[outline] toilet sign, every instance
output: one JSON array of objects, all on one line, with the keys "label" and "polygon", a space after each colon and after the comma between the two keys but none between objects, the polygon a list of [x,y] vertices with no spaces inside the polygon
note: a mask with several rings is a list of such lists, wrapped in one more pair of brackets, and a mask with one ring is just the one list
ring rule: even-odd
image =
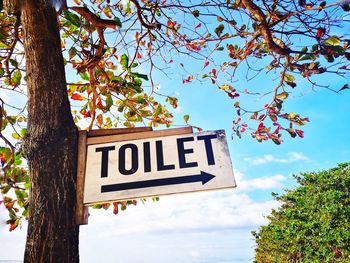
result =
[{"label": "toilet sign", "polygon": [[87,140],[84,190],[83,197],[83,204],[88,205],[94,203],[99,203],[179,193],[236,187],[231,162],[224,131],[215,131],[195,133],[177,134],[173,130],[152,131],[121,135],[92,138]]}]

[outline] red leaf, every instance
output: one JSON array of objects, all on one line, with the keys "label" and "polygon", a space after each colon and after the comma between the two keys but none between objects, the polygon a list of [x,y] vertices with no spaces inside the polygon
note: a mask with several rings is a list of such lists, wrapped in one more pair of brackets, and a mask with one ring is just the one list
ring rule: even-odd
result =
[{"label": "red leaf", "polygon": [[258,119],[259,121],[263,121],[266,117],[266,114],[261,114],[263,115],[260,115]]},{"label": "red leaf", "polygon": [[102,101],[99,97],[97,105],[99,107],[97,108],[101,108],[99,109],[103,108],[103,107]]},{"label": "red leaf", "polygon": [[194,28],[196,29],[201,27],[201,23],[200,23]]},{"label": "red leaf", "polygon": [[113,205],[114,208],[113,211],[114,214],[118,214],[118,205],[119,203],[118,202],[114,202]]},{"label": "red leaf", "polygon": [[316,37],[318,40],[321,39],[325,34],[325,30],[326,32],[325,28],[319,27],[317,30]]},{"label": "red leaf", "polygon": [[86,118],[91,117],[91,112],[89,110],[85,109],[81,112],[85,119]]},{"label": "red leaf", "polygon": [[349,89],[349,85],[347,84],[346,84],[342,86],[343,87],[336,92],[338,93],[343,90],[348,89]]},{"label": "red leaf", "polygon": [[71,96],[72,99],[75,100],[81,101],[85,100],[85,98],[79,94],[77,93],[73,93]]},{"label": "red leaf", "polygon": [[6,163],[7,161],[7,159],[5,155],[4,154],[0,154],[0,163]]},{"label": "red leaf", "polygon": [[98,127],[101,128],[103,123],[103,117],[100,113],[100,115],[98,115],[96,119]]},{"label": "red leaf", "polygon": [[174,27],[177,23],[176,21],[173,22],[169,20],[167,22],[167,26],[170,28]]},{"label": "red leaf", "polygon": [[278,126],[274,132],[274,134],[279,134],[280,130],[280,126]]},{"label": "red leaf", "polygon": [[183,79],[182,82],[183,84],[188,83],[192,81],[194,77],[191,75],[189,75],[187,79]]},{"label": "red leaf", "polygon": [[213,68],[212,71],[213,77],[215,78],[218,76],[216,74],[217,72],[215,68]]},{"label": "red leaf", "polygon": [[18,226],[14,224],[10,224],[9,232],[10,230],[10,232],[16,229],[17,227]]},{"label": "red leaf", "polygon": [[299,137],[303,138],[304,136],[304,131],[296,129],[295,131]]},{"label": "red leaf", "polygon": [[208,66],[210,62],[208,61],[207,60],[204,64],[203,69]]},{"label": "red leaf", "polygon": [[259,131],[264,129],[265,127],[263,123],[261,121],[258,126],[258,129]]}]

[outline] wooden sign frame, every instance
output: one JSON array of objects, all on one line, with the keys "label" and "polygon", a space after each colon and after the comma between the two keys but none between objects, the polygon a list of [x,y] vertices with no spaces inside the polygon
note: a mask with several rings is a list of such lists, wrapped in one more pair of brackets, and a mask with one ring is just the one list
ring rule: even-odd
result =
[{"label": "wooden sign frame", "polygon": [[87,146],[89,145],[109,142],[130,140],[135,139],[139,139],[162,136],[167,136],[184,134],[193,133],[192,126],[170,129],[167,130],[153,131],[151,127],[123,128],[110,129],[92,130],[88,132],[87,130],[79,131],[78,146],[77,177],[76,198],[76,206],[75,221],[77,225],[84,225],[88,224],[88,206],[85,206],[83,202],[84,190],[85,175],[87,151]]}]

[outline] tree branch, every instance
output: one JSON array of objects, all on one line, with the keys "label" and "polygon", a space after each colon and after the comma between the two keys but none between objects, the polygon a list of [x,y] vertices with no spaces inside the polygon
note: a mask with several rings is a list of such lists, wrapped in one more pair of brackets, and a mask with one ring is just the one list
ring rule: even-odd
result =
[{"label": "tree branch", "polygon": [[138,2],[137,0],[131,0],[131,1],[135,6],[137,10],[137,13],[138,19],[143,27],[147,28],[149,30],[155,29],[159,29],[161,26],[162,25],[158,23],[154,24],[149,24],[144,21],[142,14],[142,8]]},{"label": "tree branch", "polygon": [[278,54],[283,55],[289,55],[292,51],[288,48],[282,47],[276,44],[274,40],[269,26],[266,20],[266,16],[259,7],[250,0],[242,0],[242,3],[249,12],[250,13],[252,18],[257,21],[260,22],[260,30],[263,37],[264,38],[269,49],[270,50]]},{"label": "tree branch", "polygon": [[112,20],[108,20],[99,18],[86,7],[80,7],[74,6],[68,8],[76,12],[91,22],[92,25],[97,28],[103,29],[107,28],[116,29],[116,27],[118,24],[116,21]]}]

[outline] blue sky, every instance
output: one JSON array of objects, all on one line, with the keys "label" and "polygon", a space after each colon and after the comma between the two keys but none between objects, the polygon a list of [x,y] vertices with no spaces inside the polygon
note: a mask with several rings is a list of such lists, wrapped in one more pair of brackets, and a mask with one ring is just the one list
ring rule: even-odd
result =
[{"label": "blue sky", "polygon": [[[81,227],[80,246],[81,263],[105,262],[150,263],[173,263],[177,262],[190,263],[222,263],[251,262],[254,255],[254,242],[250,232],[267,223],[265,216],[269,214],[272,208],[278,207],[278,203],[271,197],[271,192],[280,192],[295,185],[292,175],[301,172],[320,170],[330,168],[342,162],[350,161],[350,91],[346,90],[339,94],[323,89],[310,90],[302,81],[293,92],[285,105],[288,110],[295,110],[303,116],[310,118],[310,123],[305,126],[305,138],[292,139],[286,133],[283,137],[284,143],[278,146],[271,142],[259,143],[247,136],[240,139],[236,137],[228,141],[237,187],[236,189],[161,197],[159,202],[148,201],[131,207],[115,216],[111,211],[90,210],[89,225]],[[179,97],[179,107],[173,111],[176,125],[184,125],[183,114],[190,114],[190,123],[206,130],[225,129],[227,135],[231,135],[231,124],[235,111],[232,100],[209,83],[201,84],[197,82],[182,85],[182,75],[175,73],[170,79],[161,74],[155,76],[156,83],[160,83],[160,92]],[[9,259],[22,260],[25,242],[26,225],[10,234],[4,222],[6,215],[4,208],[0,206],[0,260]],[[348,75],[344,78],[318,78],[319,83],[328,82],[332,83],[331,88],[337,90],[348,81]],[[271,87],[276,85],[271,78],[261,76],[248,85]],[[247,103],[253,105],[261,104],[263,99],[254,98]],[[246,87],[241,81],[234,84],[242,89]]]},{"label": "blue sky", "polygon": [[[271,142],[259,143],[248,137],[242,139],[234,138],[228,141],[237,185],[237,189],[161,197],[159,202],[148,201],[144,204],[140,203],[135,207],[131,207],[115,216],[109,211],[95,211],[90,209],[89,225],[81,227],[80,252],[82,262],[86,263],[99,261],[108,262],[154,262],[187,262],[191,263],[218,262],[250,262],[254,253],[254,242],[250,233],[266,222],[264,215],[268,215],[271,209],[279,205],[271,198],[271,192],[282,192],[282,189],[295,185],[292,175],[300,172],[326,169],[334,166],[338,163],[349,161],[350,151],[349,131],[350,127],[350,114],[349,91],[345,90],[341,95],[326,90],[319,90],[315,92],[310,92],[303,96],[291,96],[290,105],[310,118],[311,122],[305,128],[305,139],[293,139],[286,136],[283,145],[277,146]],[[233,108],[225,96],[211,86],[193,84],[181,87],[180,79],[173,79],[171,88],[180,96],[180,107],[175,112],[178,125],[183,124],[182,115],[189,112],[191,122],[207,130],[225,129],[229,135]],[[3,221],[6,214],[1,213],[0,242],[0,259],[22,259],[25,241],[26,227],[9,233]],[[334,84],[337,88],[340,84],[334,80]]]}]

